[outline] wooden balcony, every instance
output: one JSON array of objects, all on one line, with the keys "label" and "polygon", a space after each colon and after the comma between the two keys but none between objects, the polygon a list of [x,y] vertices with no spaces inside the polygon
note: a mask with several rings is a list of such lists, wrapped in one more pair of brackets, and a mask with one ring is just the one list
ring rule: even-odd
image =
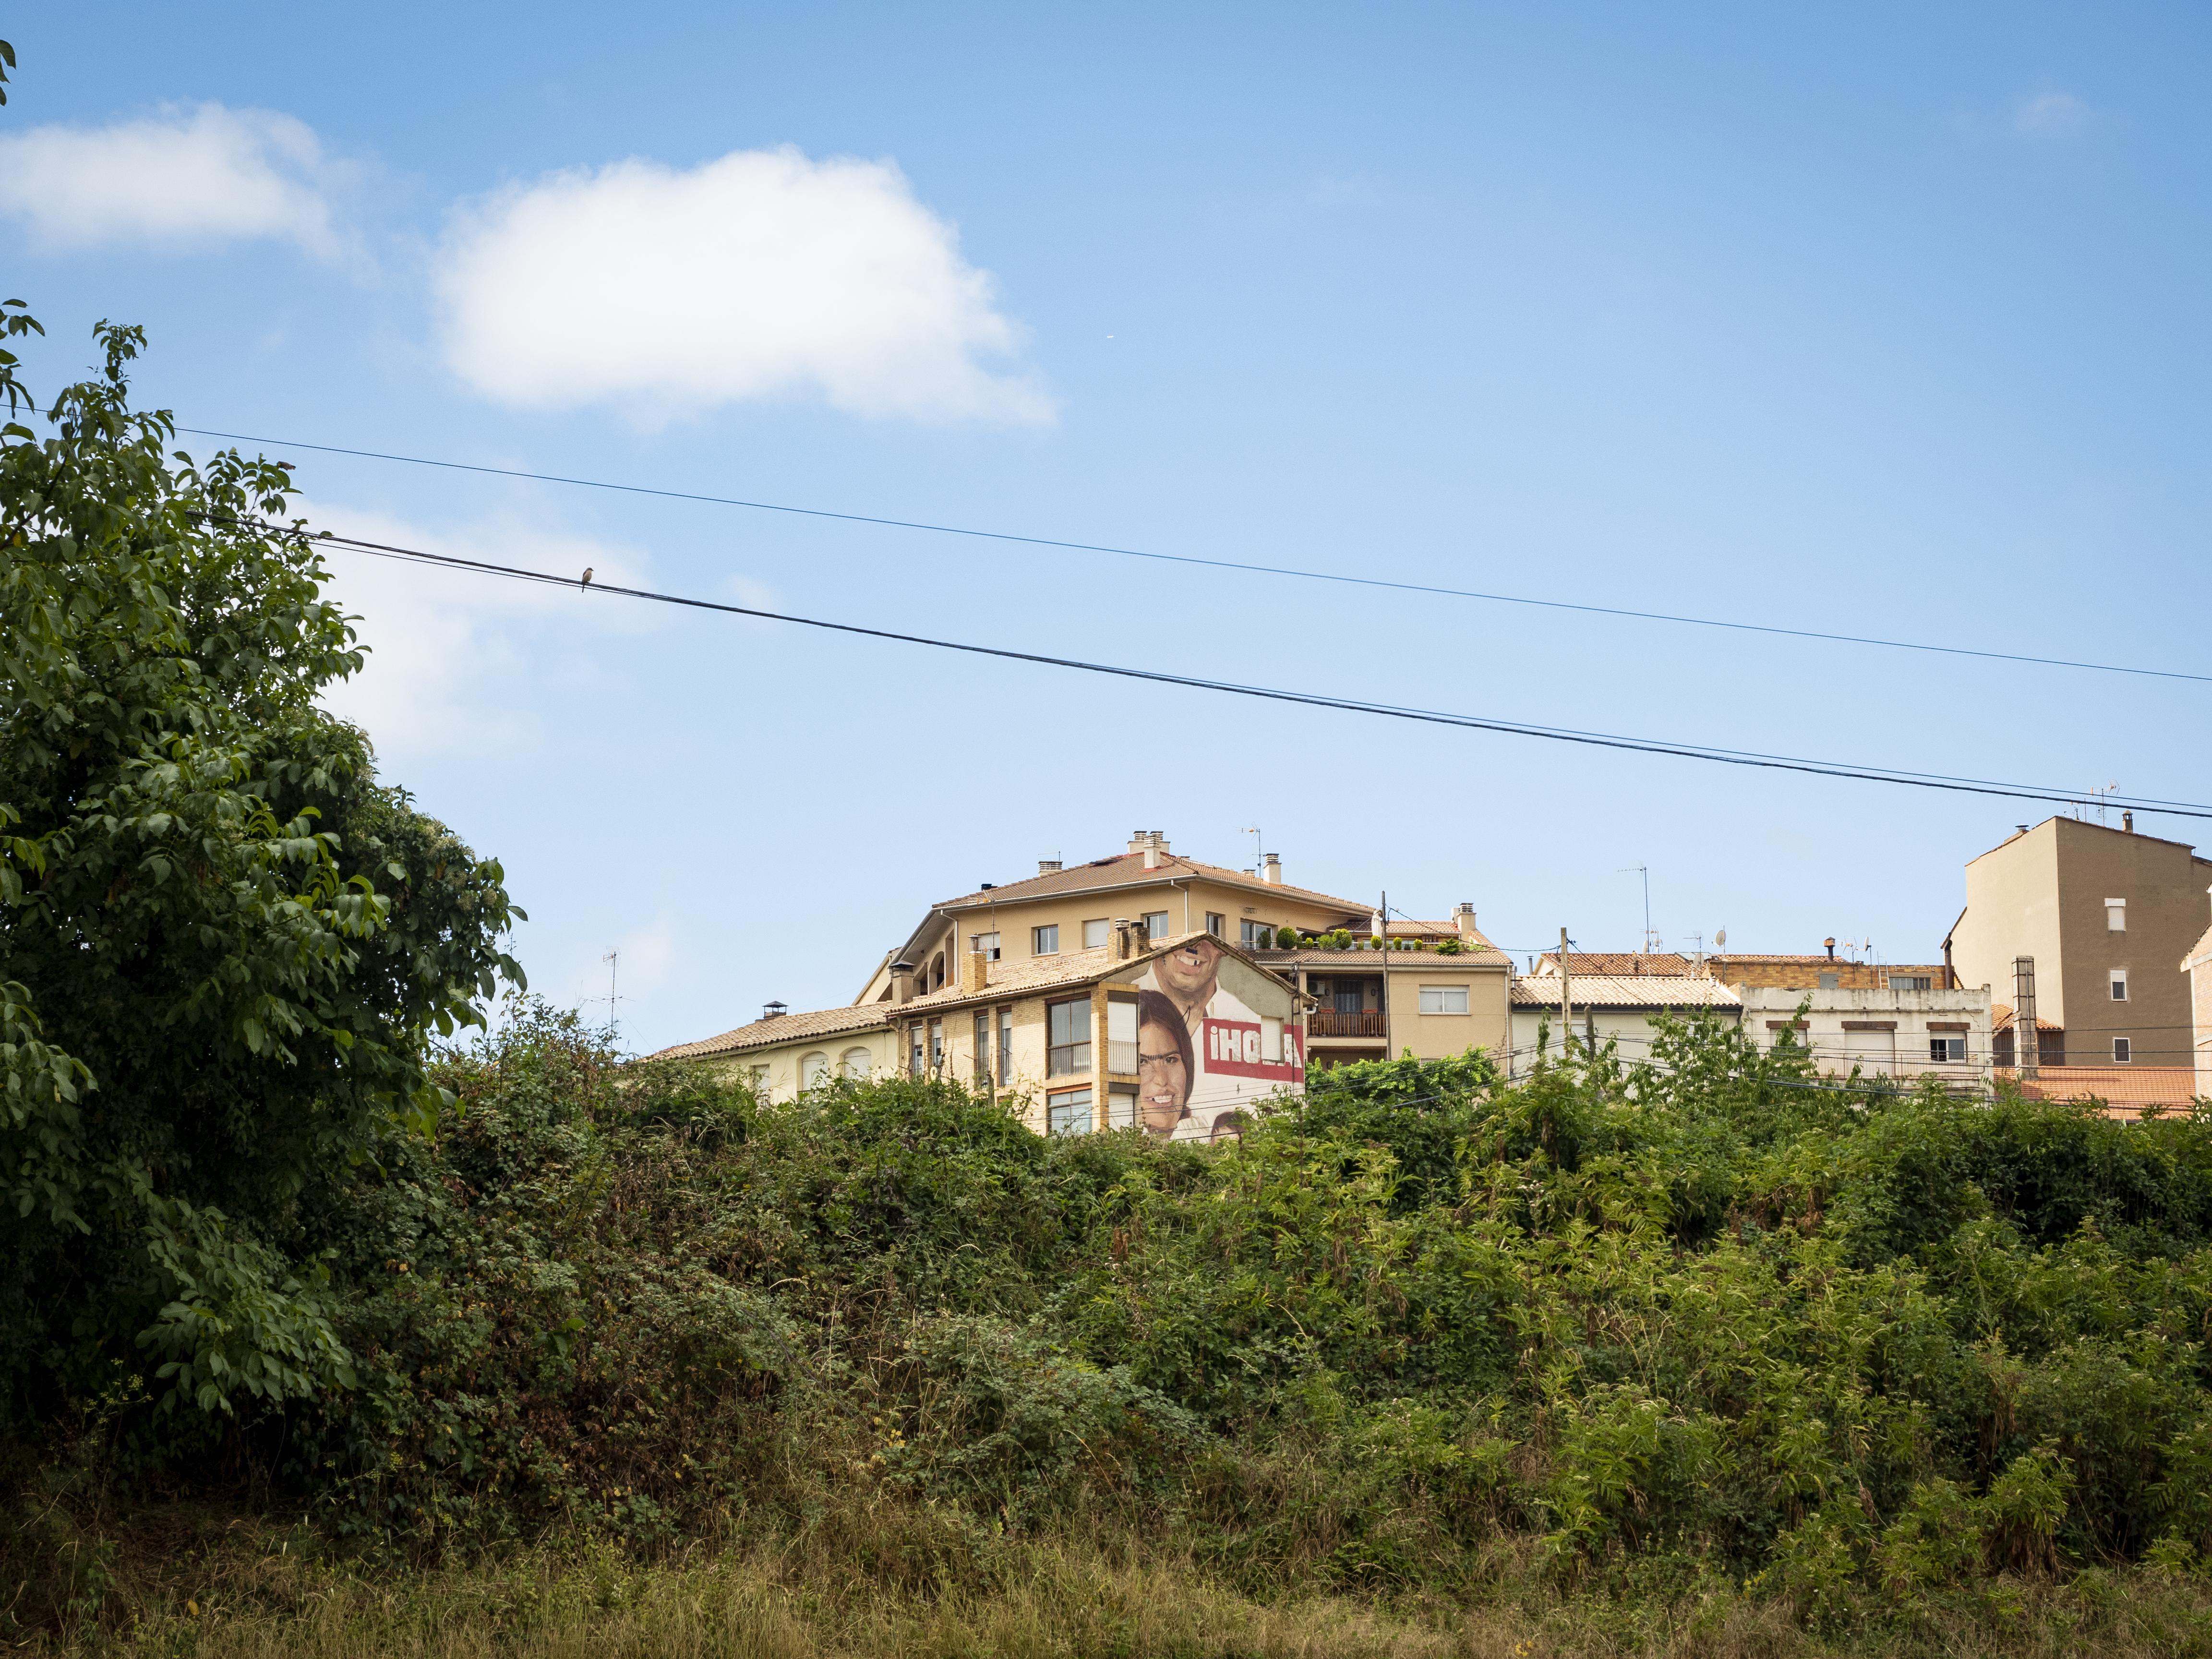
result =
[{"label": "wooden balcony", "polygon": [[1340,1012],[1327,1009],[1316,1009],[1307,1015],[1307,1033],[1310,1038],[1382,1038],[1387,1036],[1386,1015],[1381,1011]]}]

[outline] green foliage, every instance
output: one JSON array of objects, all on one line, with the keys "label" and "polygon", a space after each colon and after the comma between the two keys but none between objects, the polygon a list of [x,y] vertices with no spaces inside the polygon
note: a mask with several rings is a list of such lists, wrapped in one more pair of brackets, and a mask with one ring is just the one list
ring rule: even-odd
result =
[{"label": "green foliage", "polygon": [[1285,926],[1278,929],[1274,936],[1273,943],[1278,949],[1287,950],[1296,948],[1298,943],[1298,933],[1295,928]]},{"label": "green foliage", "polygon": [[[350,1385],[323,1265],[305,1243],[308,1184],[356,1165],[395,1120],[433,1121],[440,1103],[422,1066],[425,1041],[478,1018],[474,1005],[516,969],[497,945],[513,915],[499,872],[374,777],[366,739],[319,710],[319,694],[362,664],[311,542],[281,522],[291,483],[283,468],[225,452],[202,466],[169,451],[171,421],[131,409],[126,370],[144,343],[140,330],[101,324],[100,377],[63,390],[37,429],[12,419],[0,431],[0,1421],[46,1422],[109,1386],[117,1365],[158,1385],[164,1410],[197,1419]],[[13,356],[0,356],[11,417],[27,399]],[[9,337],[37,328],[13,301],[2,308]]]}]

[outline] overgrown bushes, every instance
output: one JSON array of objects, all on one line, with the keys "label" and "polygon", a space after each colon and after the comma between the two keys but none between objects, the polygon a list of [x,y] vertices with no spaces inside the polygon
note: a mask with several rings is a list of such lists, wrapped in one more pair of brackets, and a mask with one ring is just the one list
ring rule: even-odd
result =
[{"label": "overgrown bushes", "polygon": [[769,1107],[697,1070],[617,1066],[574,1020],[528,1008],[437,1072],[455,1102],[433,1140],[393,1127],[370,1173],[337,1170],[305,1200],[358,1385],[269,1413],[243,1445],[331,1529],[432,1549],[586,1530],[649,1549],[678,1538],[834,1540],[858,1571],[908,1589],[989,1582],[1012,1551],[1079,1538],[1133,1560],[1182,1562],[1249,1595],[1319,1588],[1448,1598],[1750,1596],[1822,1628],[1880,1628],[1984,1605],[1994,1586],[2130,1570],[2191,1576],[2212,1544],[2212,1405],[2203,1343],[2212,1310],[2212,1126],[2191,1119],[2120,1125],[2071,1106],[1844,1087],[1713,1025],[1672,1025],[1646,1064],[1552,1066],[1508,1089],[1481,1059],[1340,1067],[1231,1147],[1160,1146],[1135,1133],[1043,1140],[957,1087],[894,1079]]}]

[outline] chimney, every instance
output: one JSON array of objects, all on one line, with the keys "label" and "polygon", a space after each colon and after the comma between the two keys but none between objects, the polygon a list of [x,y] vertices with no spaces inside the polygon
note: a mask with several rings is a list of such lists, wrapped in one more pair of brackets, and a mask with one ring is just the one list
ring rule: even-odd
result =
[{"label": "chimney", "polygon": [[1117,960],[1128,960],[1135,952],[1135,938],[1139,925],[1127,919],[1116,918],[1112,923],[1115,941],[1115,956]]},{"label": "chimney", "polygon": [[890,969],[893,1005],[903,1005],[910,1001],[915,994],[915,969],[910,963],[901,960],[893,963]]},{"label": "chimney", "polygon": [[1062,862],[1058,860],[1046,860],[1042,859],[1038,861],[1037,874],[1042,876],[1060,872],[1062,869]]},{"label": "chimney", "polygon": [[1455,907],[1453,918],[1456,931],[1462,944],[1472,946],[1479,943],[1475,908],[1471,902],[1462,902]]},{"label": "chimney", "polygon": [[1284,878],[1279,854],[1270,853],[1263,855],[1261,879],[1270,884],[1283,884]]},{"label": "chimney", "polygon": [[1156,841],[1147,841],[1143,847],[1143,868],[1147,871],[1154,871],[1161,868],[1163,848]]},{"label": "chimney", "polygon": [[786,1015],[788,1012],[787,1005],[780,1000],[775,1000],[765,1005],[763,1016],[763,1020],[771,1020]]},{"label": "chimney", "polygon": [[1824,941],[1828,958],[1832,961],[1835,955],[1836,939],[1832,937],[1828,937]]},{"label": "chimney", "polygon": [[2124,832],[2133,834],[2133,820],[2131,810],[2125,810],[2123,813],[2123,825]]},{"label": "chimney", "polygon": [[988,984],[988,954],[981,949],[974,949],[963,958],[959,988],[963,994],[973,994],[981,993]]},{"label": "chimney", "polygon": [[2037,1017],[2034,958],[2024,956],[2014,958],[2014,1038],[2015,1076],[2025,1080],[2039,1077],[2040,1039]]}]

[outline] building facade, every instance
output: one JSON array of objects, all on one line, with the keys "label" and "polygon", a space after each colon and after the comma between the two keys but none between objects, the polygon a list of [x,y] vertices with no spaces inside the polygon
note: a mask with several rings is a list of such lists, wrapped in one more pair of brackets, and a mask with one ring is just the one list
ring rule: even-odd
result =
[{"label": "building facade", "polygon": [[[1504,1066],[1509,1079],[1525,1078],[1540,1060],[1562,1059],[1569,1036],[1583,1053],[1613,1042],[1622,1060],[1633,1062],[1650,1058],[1655,1018],[1704,1012],[1731,1024],[1741,1018],[1741,1006],[1737,994],[1714,979],[1696,974],[1601,974],[1580,971],[1584,952],[1570,952],[1565,976],[1555,971],[1516,976],[1510,986],[1512,1034]],[[1626,959],[1633,953],[1589,953],[1593,960]]]},{"label": "building facade", "polygon": [[1987,989],[1996,1000],[2010,1002],[2016,957],[2033,959],[2038,1018],[2063,1032],[2060,1063],[2074,1066],[2188,1067],[2194,1064],[2191,991],[2182,963],[2205,928],[2207,884],[2212,882],[2212,863],[2186,844],[2068,817],[2053,817],[2019,832],[1966,865],[1966,904],[1946,943],[1946,957],[1961,983]]},{"label": "building facade", "polygon": [[1759,1046],[1771,1048],[1789,1032],[1799,1046],[1808,1048],[1819,1069],[1834,1074],[1886,1075],[1907,1084],[1932,1076],[1956,1092],[1985,1094],[1990,1086],[1993,1058],[1991,1003],[1986,990],[1905,988],[1893,986],[1822,988],[1737,986],[1745,1030]]},{"label": "building facade", "polygon": [[1018,1105],[1027,1125],[1042,1134],[1141,1127],[1162,1139],[1212,1139],[1241,1133],[1263,1101],[1302,1091],[1307,1066],[1304,1017],[1309,1000],[1250,955],[1203,932],[1154,941],[1137,925],[1126,925],[1103,946],[1012,963],[969,951],[956,983],[925,993],[903,963],[888,1000],[797,1014],[776,1012],[720,1036],[664,1050],[653,1058],[702,1060],[744,1077],[764,1099],[787,1099],[838,1080],[895,1074],[952,1080]]}]

